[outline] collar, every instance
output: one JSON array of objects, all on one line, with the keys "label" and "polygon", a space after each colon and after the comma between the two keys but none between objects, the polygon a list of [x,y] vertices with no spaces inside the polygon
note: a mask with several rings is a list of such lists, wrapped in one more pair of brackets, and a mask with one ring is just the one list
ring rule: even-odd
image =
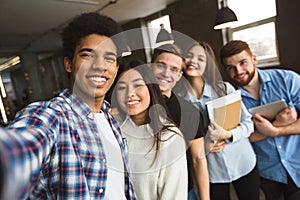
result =
[{"label": "collar", "polygon": [[[59,95],[59,97],[61,97],[65,99],[65,100],[70,106],[73,111],[84,120],[88,118],[94,118],[93,112],[91,108],[78,96],[68,89],[64,89]],[[110,104],[106,101],[104,101],[101,110],[105,113],[103,114],[107,115],[111,109]]]},{"label": "collar", "polygon": [[[258,72],[258,77],[261,83],[261,89],[264,90],[266,89],[266,84],[271,81],[271,78],[269,74],[266,70],[263,70],[256,68],[257,74]],[[242,96],[246,96],[249,94],[240,86],[236,87],[240,90],[241,90],[241,94]]]}]

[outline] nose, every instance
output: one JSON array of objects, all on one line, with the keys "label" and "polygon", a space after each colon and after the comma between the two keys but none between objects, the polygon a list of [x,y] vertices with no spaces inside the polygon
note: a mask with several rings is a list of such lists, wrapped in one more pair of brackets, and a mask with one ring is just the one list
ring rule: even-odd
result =
[{"label": "nose", "polygon": [[127,95],[128,99],[129,97],[133,97],[135,94],[135,89],[131,86],[129,86],[127,90]]},{"label": "nose", "polygon": [[196,56],[192,56],[190,59],[190,63],[196,63],[197,59]]},{"label": "nose", "polygon": [[163,76],[165,77],[169,77],[171,72],[170,68],[169,67],[165,67],[162,73]]},{"label": "nose", "polygon": [[238,64],[235,68],[236,73],[238,74],[242,73],[242,67],[239,65]]},{"label": "nose", "polygon": [[94,58],[94,60],[92,64],[92,68],[95,69],[102,71],[106,71],[108,67],[109,64],[106,62],[105,62],[104,58],[100,57],[102,56],[96,56],[98,57]]}]

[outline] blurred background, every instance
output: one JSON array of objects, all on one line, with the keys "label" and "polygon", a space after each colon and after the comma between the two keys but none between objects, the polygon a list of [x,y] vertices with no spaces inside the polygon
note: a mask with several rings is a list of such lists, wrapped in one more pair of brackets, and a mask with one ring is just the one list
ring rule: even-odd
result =
[{"label": "blurred background", "polygon": [[[13,118],[16,112],[30,102],[48,99],[56,95],[63,89],[68,87],[68,78],[63,66],[62,50],[60,36],[61,30],[74,16],[84,12],[94,11],[111,17],[120,23],[124,30],[137,30],[132,34],[125,34],[129,53],[124,57],[123,62],[129,62],[135,58],[149,63],[153,48],[157,46],[162,27],[172,38],[176,44],[176,32],[182,33],[195,40],[202,40],[211,44],[218,58],[220,48],[228,41],[234,39],[242,39],[249,43],[260,61],[258,67],[265,68],[281,68],[290,69],[299,73],[298,58],[300,43],[300,0],[165,0],[25,0],[0,0],[0,87],[1,91],[0,106],[0,121],[2,126],[7,125]],[[236,14],[237,22],[228,27],[215,30],[216,18],[220,9],[226,7],[230,8]],[[144,49],[133,45],[149,47]]]}]

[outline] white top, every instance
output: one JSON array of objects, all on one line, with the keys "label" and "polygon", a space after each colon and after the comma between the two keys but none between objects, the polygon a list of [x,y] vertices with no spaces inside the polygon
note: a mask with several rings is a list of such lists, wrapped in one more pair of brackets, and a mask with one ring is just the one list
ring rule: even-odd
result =
[{"label": "white top", "polygon": [[108,168],[106,187],[105,200],[114,200],[118,199],[119,200],[126,199],[124,191],[125,184],[124,175],[124,164],[121,153],[120,147],[116,139],[114,134],[111,129],[110,125],[103,113],[94,113],[97,126],[105,153],[106,157],[106,160]]},{"label": "white top", "polygon": [[156,199],[165,200],[177,200],[187,199],[187,167],[185,141],[178,128],[172,127],[172,131],[166,131],[162,136],[162,141],[159,150],[156,155],[155,145],[153,148],[153,132],[149,125],[149,124],[138,126],[136,126],[129,116],[121,123],[119,119],[122,134],[127,140],[129,156],[129,162],[133,184],[138,199],[145,200],[158,200]]}]

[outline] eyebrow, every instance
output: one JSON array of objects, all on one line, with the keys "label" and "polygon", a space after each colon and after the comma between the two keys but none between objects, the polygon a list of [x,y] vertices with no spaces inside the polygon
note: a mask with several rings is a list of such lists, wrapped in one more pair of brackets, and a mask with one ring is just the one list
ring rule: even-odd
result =
[{"label": "eyebrow", "polygon": [[179,67],[177,66],[171,65],[173,66],[168,66],[165,62],[159,61],[156,62],[156,63],[165,65],[166,66],[170,68],[175,68],[179,70],[182,70],[182,68],[180,65]]},{"label": "eyebrow", "polygon": [[[84,51],[95,53],[97,52],[93,49],[89,48],[83,48],[78,51],[80,52],[86,52]],[[117,57],[117,54],[113,52],[106,51],[105,54],[107,55],[111,55]]]},{"label": "eyebrow", "polygon": [[[143,81],[145,81],[141,78],[136,78],[138,79],[135,79],[131,82]],[[125,84],[125,81],[118,81],[118,84],[122,83],[120,84]]]},{"label": "eyebrow", "polygon": [[94,52],[96,51],[90,48],[83,48],[79,50],[79,52],[83,52],[86,51],[90,52]]}]

